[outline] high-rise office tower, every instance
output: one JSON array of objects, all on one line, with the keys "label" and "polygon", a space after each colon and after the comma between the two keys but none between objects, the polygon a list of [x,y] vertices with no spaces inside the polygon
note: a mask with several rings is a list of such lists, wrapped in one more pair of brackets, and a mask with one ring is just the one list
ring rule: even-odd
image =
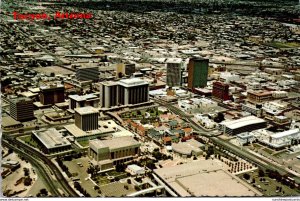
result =
[{"label": "high-rise office tower", "polygon": [[167,84],[169,87],[173,87],[180,86],[181,82],[181,71],[182,63],[180,62],[168,62],[167,65]]},{"label": "high-rise office tower", "polygon": [[189,89],[200,88],[207,86],[208,68],[209,59],[199,58],[194,58],[196,57],[189,59],[188,68],[188,87]]},{"label": "high-rise office tower", "polygon": [[148,102],[149,100],[149,83],[138,78],[132,78],[130,79],[124,79],[119,81],[118,94],[119,103],[123,105],[134,104],[142,103],[144,102]]},{"label": "high-rise office tower", "polygon": [[80,96],[78,95],[69,95],[70,102],[69,105],[69,109],[73,109],[82,107],[89,106],[98,107],[99,100],[100,100],[98,95],[94,94],[87,94],[85,95]]},{"label": "high-rise office tower", "polygon": [[100,82],[100,107],[109,108],[113,106],[117,106],[118,104],[118,83],[116,82],[110,81]]},{"label": "high-rise office tower", "polygon": [[98,117],[99,113],[97,109],[93,107],[89,106],[86,107],[78,108],[73,109],[75,110],[75,125],[79,128],[84,131],[97,130],[98,128]]},{"label": "high-rise office tower", "polygon": [[34,111],[33,102],[31,99],[27,98],[17,98],[15,99],[11,99],[10,102],[10,116],[15,119],[15,120],[20,121],[32,120],[34,117]]},{"label": "high-rise office tower", "polygon": [[94,67],[80,67],[76,69],[76,78],[81,81],[88,81],[92,80],[93,81],[97,81],[99,78],[99,68],[96,66],[92,66]]},{"label": "high-rise office tower", "polygon": [[47,105],[52,104],[52,105],[56,103],[64,102],[65,101],[64,97],[64,93],[65,89],[63,85],[50,85],[48,86],[41,86],[40,89],[40,101],[43,105]]}]

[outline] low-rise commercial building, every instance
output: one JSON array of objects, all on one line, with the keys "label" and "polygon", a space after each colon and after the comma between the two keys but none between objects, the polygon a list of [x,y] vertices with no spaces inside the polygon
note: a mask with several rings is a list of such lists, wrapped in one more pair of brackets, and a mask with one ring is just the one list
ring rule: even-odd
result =
[{"label": "low-rise commercial building", "polygon": [[51,128],[47,130],[37,131],[33,131],[32,133],[32,137],[38,144],[43,152],[48,154],[55,153],[68,150],[71,149],[71,144],[67,139],[63,137],[63,134],[54,128]]},{"label": "low-rise commercial building", "polygon": [[124,162],[129,161],[138,156],[140,152],[140,143],[132,138],[133,137],[118,137],[120,138],[115,138],[108,140],[99,140],[97,139],[89,141],[89,143],[88,156],[99,164],[101,170],[104,170],[110,168],[119,163],[123,163]]},{"label": "low-rise commercial building", "polygon": [[128,165],[126,171],[130,173],[130,174],[134,176],[139,175],[144,175],[145,173],[145,168],[141,167],[137,165],[133,164],[134,165]]},{"label": "low-rise commercial building", "polygon": [[248,101],[254,104],[255,104],[259,103],[258,104],[272,100],[273,98],[272,92],[268,91],[248,91],[247,93],[247,97]]},{"label": "low-rise commercial building", "polygon": [[229,173],[224,169],[228,169],[228,166],[222,165],[213,160],[203,160],[199,161],[196,161],[170,167],[159,168],[154,170],[154,178],[160,183],[164,182],[167,186],[179,196],[183,197],[216,196],[258,196],[262,195],[260,192],[237,177]]},{"label": "low-rise commercial building", "polygon": [[200,149],[204,147],[205,146],[201,143],[193,139],[191,139],[185,142],[173,143],[172,146],[172,151],[180,156],[185,158],[193,156],[199,156],[204,152]]},{"label": "low-rise commercial building", "polygon": [[289,145],[291,145],[292,140],[295,139],[297,140],[300,139],[300,132],[299,128],[295,128],[297,129],[292,129],[285,131],[276,133],[263,129],[255,131],[252,132],[260,142],[269,146],[272,148],[277,149],[281,149]]}]

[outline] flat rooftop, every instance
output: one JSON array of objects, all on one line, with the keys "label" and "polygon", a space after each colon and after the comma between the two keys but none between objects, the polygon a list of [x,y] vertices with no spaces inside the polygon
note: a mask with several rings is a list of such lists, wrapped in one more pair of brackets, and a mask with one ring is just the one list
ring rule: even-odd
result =
[{"label": "flat rooftop", "polygon": [[131,78],[127,79],[124,79],[119,81],[119,84],[125,87],[139,86],[142,85],[148,85],[149,83],[139,78]]},{"label": "flat rooftop", "polygon": [[31,102],[33,101],[29,98],[25,97],[20,97],[16,98],[10,99],[10,102],[14,103],[23,102],[27,102],[31,101]]},{"label": "flat rooftop", "polygon": [[40,86],[40,90],[51,89],[64,88],[64,85],[60,84],[50,84],[52,85],[48,85]]},{"label": "flat rooftop", "polygon": [[235,129],[246,126],[254,124],[262,123],[267,122],[263,119],[259,118],[255,116],[250,116],[246,117],[239,119],[231,121],[221,122],[220,124],[225,126],[231,129]]},{"label": "flat rooftop", "polygon": [[181,58],[168,58],[166,61],[166,63],[170,63],[175,64],[173,63],[177,64],[181,64],[183,62]]},{"label": "flat rooftop", "polygon": [[99,83],[105,86],[113,86],[118,85],[118,82],[112,81],[103,81],[105,82],[101,82]]},{"label": "flat rooftop", "polygon": [[297,127],[297,129],[293,129],[282,132],[277,133],[272,135],[272,139],[273,138],[277,139],[285,137],[292,135],[296,135],[299,134],[300,136],[300,131]]},{"label": "flat rooftop", "polygon": [[79,128],[74,124],[66,125],[64,128],[72,135],[76,138],[91,136],[100,134],[115,133],[116,131],[115,127],[116,128],[117,127],[115,123],[111,120],[107,121],[98,121],[99,127],[97,130],[88,131],[84,131]]},{"label": "flat rooftop", "polygon": [[271,96],[272,94],[272,92],[270,91],[262,91],[258,90],[260,91],[248,91],[247,93],[256,95],[257,96]]},{"label": "flat rooftop", "polygon": [[33,134],[49,149],[59,147],[68,146],[72,144],[67,140],[68,139],[63,138],[62,134],[54,128],[50,128],[50,129],[44,131],[38,132],[33,131]]},{"label": "flat rooftop", "polygon": [[98,96],[94,94],[87,94],[85,95],[80,96],[78,95],[69,95],[69,99],[70,98],[76,101],[83,101],[91,99],[95,99],[99,97]]},{"label": "flat rooftop", "polygon": [[199,148],[205,145],[193,139],[192,139],[185,142],[177,143],[173,143],[172,146],[173,151],[183,154],[187,155],[191,155],[193,151],[197,153],[201,152],[203,151]]},{"label": "flat rooftop", "polygon": [[113,138],[109,140],[101,140],[95,139],[97,140],[91,140],[90,143],[90,147],[93,147],[97,149],[100,148],[108,147],[111,151],[124,147],[136,147],[140,146],[140,143],[131,137],[127,136],[123,137],[121,137]]},{"label": "flat rooftop", "polygon": [[210,160],[203,160],[201,161],[197,161],[175,166],[157,169],[154,170],[155,174],[157,174],[166,183],[182,197],[191,196],[253,196],[262,195],[261,193],[237,177],[231,174],[225,170],[225,164],[218,162]]},{"label": "flat rooftop", "polygon": [[95,108],[91,106],[85,106],[87,107],[77,108],[73,109],[76,111],[74,112],[78,112],[80,115],[91,114],[100,112],[98,110],[98,109]]},{"label": "flat rooftop", "polygon": [[4,128],[14,126],[21,125],[21,122],[17,121],[11,117],[9,116],[4,116],[6,117],[2,117],[1,127],[2,126]]}]

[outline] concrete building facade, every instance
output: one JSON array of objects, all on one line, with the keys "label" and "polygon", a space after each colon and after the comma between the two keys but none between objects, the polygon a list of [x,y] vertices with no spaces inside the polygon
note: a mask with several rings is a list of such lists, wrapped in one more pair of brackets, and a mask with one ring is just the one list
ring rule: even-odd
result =
[{"label": "concrete building facade", "polygon": [[99,68],[96,66],[92,66],[94,67],[80,67],[76,69],[76,78],[81,81],[90,81],[88,80],[97,81],[99,78]]},{"label": "concrete building facade", "polygon": [[94,140],[90,140],[89,143],[88,155],[89,157],[97,162],[102,170],[104,170],[110,168],[119,163],[123,163],[124,162],[129,161],[138,156],[140,152],[140,143],[132,138],[133,137],[121,137],[115,138],[108,140],[100,140],[96,139]]},{"label": "concrete building facade", "polygon": [[209,61],[208,59],[200,58],[192,58],[189,60],[188,67],[188,87],[189,89],[200,88],[207,86],[208,68]]},{"label": "concrete building facade", "polygon": [[181,85],[181,73],[182,63],[180,62],[170,62],[168,63],[167,64],[167,85],[170,87],[176,87]]},{"label": "concrete building facade", "polygon": [[132,79],[128,79],[120,80],[119,83],[118,94],[119,94],[118,98],[121,105],[137,104],[150,101],[149,100],[149,83],[138,78],[130,78]]},{"label": "concrete building facade", "polygon": [[218,99],[221,100],[225,101],[230,99],[229,96],[229,85],[225,83],[219,82],[214,82],[213,85],[213,89],[212,93],[213,97]]},{"label": "concrete building facade", "polygon": [[79,108],[75,108],[75,125],[82,130],[85,131],[97,130],[98,128],[98,117],[99,113],[97,109],[93,107],[89,106],[85,107]]},{"label": "concrete building facade", "polygon": [[34,111],[33,102],[31,99],[27,98],[18,98],[10,100],[10,116],[16,120],[19,121],[23,121],[30,120],[34,118]]},{"label": "concrete building facade", "polygon": [[73,109],[72,110],[76,108],[85,107],[87,106],[98,107],[98,102],[99,104],[100,98],[95,94],[87,94],[85,95],[80,96],[78,95],[69,95],[70,102],[69,103],[69,109]]},{"label": "concrete building facade", "polygon": [[65,101],[65,97],[64,95],[65,89],[63,85],[50,85],[48,86],[44,86],[40,87],[40,101],[43,105],[47,105],[51,104],[52,105],[56,103],[60,103]]},{"label": "concrete building facade", "polygon": [[101,96],[100,101],[100,107],[108,108],[119,105],[118,104],[118,83],[110,81],[105,81],[107,82],[101,82],[100,85],[100,92]]}]

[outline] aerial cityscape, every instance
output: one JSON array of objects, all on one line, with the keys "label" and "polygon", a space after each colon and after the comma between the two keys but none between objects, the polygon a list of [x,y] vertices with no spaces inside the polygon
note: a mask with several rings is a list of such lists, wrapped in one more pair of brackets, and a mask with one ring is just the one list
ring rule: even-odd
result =
[{"label": "aerial cityscape", "polygon": [[17,197],[21,198],[40,197],[201,197],[300,197],[300,2],[279,0],[69,0],[2,0],[0,14],[1,140],[1,197]]}]

